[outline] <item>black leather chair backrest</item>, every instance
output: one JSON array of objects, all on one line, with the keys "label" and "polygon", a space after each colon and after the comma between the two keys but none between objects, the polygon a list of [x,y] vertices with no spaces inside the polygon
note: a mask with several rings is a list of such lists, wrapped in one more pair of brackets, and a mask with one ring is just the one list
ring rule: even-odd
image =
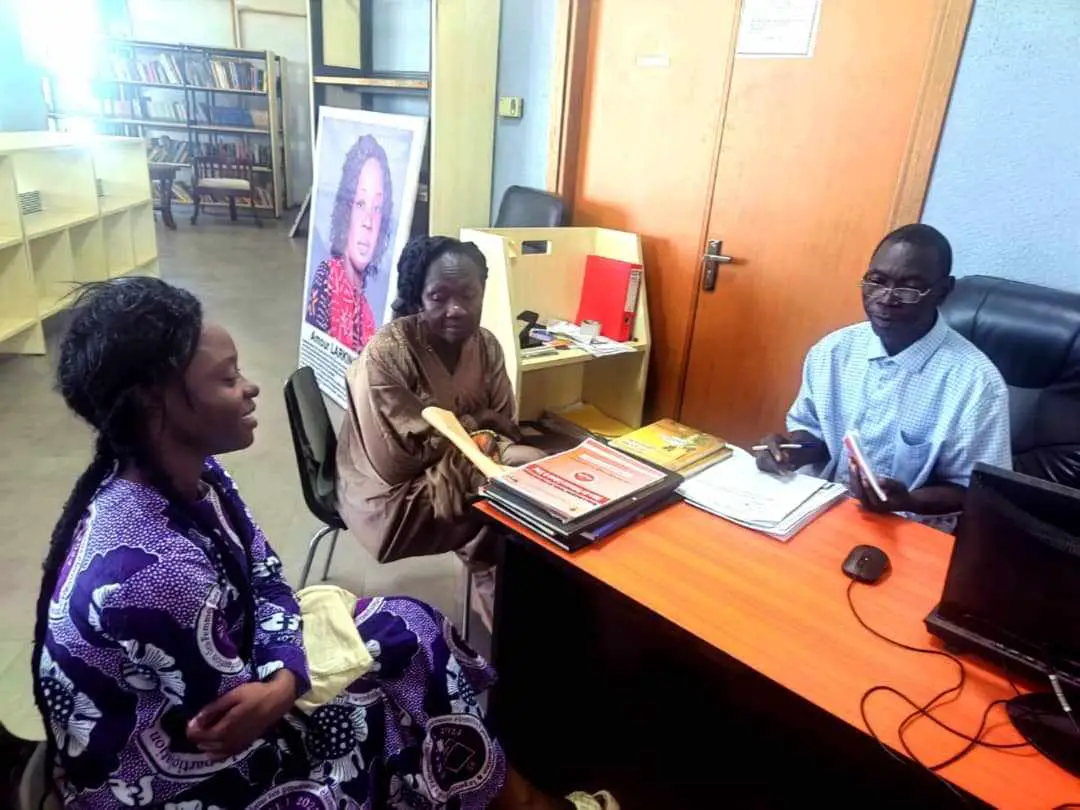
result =
[{"label": "black leather chair backrest", "polygon": [[522,186],[512,185],[506,189],[501,201],[494,227],[499,228],[526,227],[561,227],[569,224],[569,210],[561,197],[552,193]]},{"label": "black leather chair backrest", "polygon": [[291,375],[285,385],[284,396],[304,499],[310,511],[321,521],[336,528],[345,528],[336,508],[336,436],[313,370],[309,367],[301,367]]},{"label": "black leather chair backrest", "polygon": [[948,323],[982,350],[996,365],[1009,387],[1014,466],[1017,471],[1080,489],[1080,295],[1035,285],[986,276],[970,276],[958,279],[955,290],[942,305],[942,313]]}]

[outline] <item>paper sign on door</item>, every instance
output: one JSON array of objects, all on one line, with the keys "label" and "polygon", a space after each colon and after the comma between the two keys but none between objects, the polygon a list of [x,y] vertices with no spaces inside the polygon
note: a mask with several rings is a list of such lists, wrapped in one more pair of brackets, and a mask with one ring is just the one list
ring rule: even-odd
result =
[{"label": "paper sign on door", "polygon": [[736,56],[763,58],[807,58],[813,55],[820,12],[820,0],[744,0],[740,20],[736,51]]}]

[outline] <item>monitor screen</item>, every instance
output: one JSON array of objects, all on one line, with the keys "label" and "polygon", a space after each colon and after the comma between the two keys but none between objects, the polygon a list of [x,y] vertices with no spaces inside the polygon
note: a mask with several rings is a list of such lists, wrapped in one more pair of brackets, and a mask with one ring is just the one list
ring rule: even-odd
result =
[{"label": "monitor screen", "polygon": [[980,464],[972,475],[939,609],[941,615],[954,623],[1074,677],[1080,676],[1080,491]]}]

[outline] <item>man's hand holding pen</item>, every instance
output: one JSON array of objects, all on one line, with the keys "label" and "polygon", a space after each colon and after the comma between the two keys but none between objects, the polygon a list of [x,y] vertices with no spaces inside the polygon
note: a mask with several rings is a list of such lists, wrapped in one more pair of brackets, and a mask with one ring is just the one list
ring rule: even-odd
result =
[{"label": "man's hand holding pen", "polygon": [[751,448],[759,469],[772,474],[786,474],[809,464],[825,463],[830,457],[827,446],[819,439],[806,431],[795,431],[788,435],[776,433],[766,437]]}]

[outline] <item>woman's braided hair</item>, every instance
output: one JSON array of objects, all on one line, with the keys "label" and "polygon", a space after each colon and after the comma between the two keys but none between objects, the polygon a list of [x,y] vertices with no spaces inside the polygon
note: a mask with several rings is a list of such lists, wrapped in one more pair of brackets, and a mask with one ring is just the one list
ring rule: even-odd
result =
[{"label": "woman's braided hair", "polygon": [[[92,427],[96,434],[94,457],[84,472],[79,476],[54,528],[44,563],[37,605],[32,657],[35,701],[49,731],[49,762],[53,762],[54,742],[39,672],[49,619],[49,605],[79,525],[102,483],[115,471],[135,465],[173,508],[182,510],[185,502],[161,467],[143,432],[147,400],[167,382],[184,374],[196,351],[202,330],[202,306],[193,295],[153,277],[130,277],[83,286],[78,294],[70,324],[60,346],[56,385],[67,406]],[[243,581],[236,584],[253,612],[254,595]],[[189,510],[183,513],[196,526],[200,520]],[[213,539],[214,532],[200,525],[204,534]]]},{"label": "woman's braided hair", "polygon": [[397,296],[392,305],[393,317],[397,318],[417,313],[422,309],[422,295],[428,269],[433,262],[444,254],[462,255],[473,261],[480,269],[482,282],[486,282],[488,271],[485,257],[475,243],[444,236],[424,237],[412,238],[403,249],[398,261],[397,280]]},{"label": "woman's braided hair", "polygon": [[345,158],[331,215],[330,242],[330,253],[341,258],[346,254],[348,236],[357,186],[363,166],[369,160],[375,160],[381,169],[383,185],[383,196],[378,243],[372,248],[371,260],[361,274],[361,287],[365,287],[368,280],[379,272],[379,266],[388,248],[394,223],[392,179],[386,152],[372,135],[364,135],[351,147]]}]

